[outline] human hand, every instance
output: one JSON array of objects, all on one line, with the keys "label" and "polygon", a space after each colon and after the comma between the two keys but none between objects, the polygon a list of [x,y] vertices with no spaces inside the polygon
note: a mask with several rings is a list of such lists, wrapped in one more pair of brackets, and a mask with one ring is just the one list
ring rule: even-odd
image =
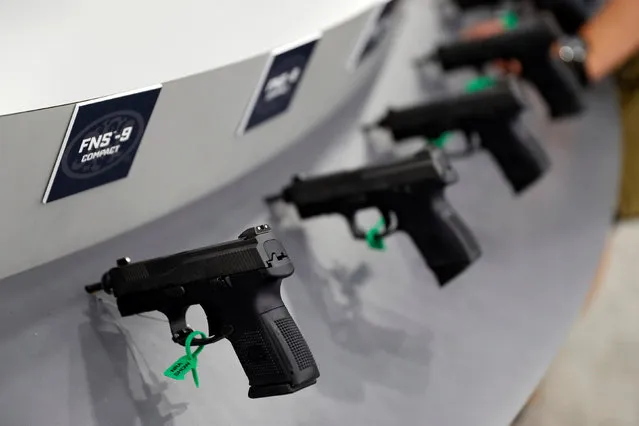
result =
[{"label": "human hand", "polygon": [[461,36],[463,38],[468,39],[487,38],[504,32],[504,26],[502,20],[498,18],[495,18],[472,25],[462,31]]}]

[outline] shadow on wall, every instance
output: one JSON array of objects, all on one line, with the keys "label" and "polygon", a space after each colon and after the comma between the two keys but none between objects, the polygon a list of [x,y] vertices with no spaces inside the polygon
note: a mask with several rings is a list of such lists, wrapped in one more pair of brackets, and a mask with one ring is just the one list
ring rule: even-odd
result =
[{"label": "shadow on wall", "polygon": [[[163,394],[168,387],[168,382],[161,382],[158,378],[148,367],[139,365],[137,358],[143,360],[129,336],[117,323],[117,318],[102,301],[94,297],[89,297],[86,313],[89,320],[78,327],[82,361],[84,363],[94,418],[97,426],[169,426],[174,424],[173,419],[187,409],[188,403],[171,404]],[[142,376],[144,370],[149,380]]]},{"label": "shadow on wall", "polygon": [[319,392],[336,400],[361,401],[365,399],[365,384],[363,380],[407,394],[421,394],[429,383],[425,378],[432,356],[432,332],[422,332],[417,335],[411,335],[404,330],[378,324],[368,319],[363,311],[358,289],[365,285],[371,273],[368,264],[361,264],[351,272],[337,265],[331,271],[321,266],[310,249],[305,231],[300,227],[288,228],[279,227],[276,221],[271,221],[274,231],[283,242],[294,263],[296,272],[285,284],[285,291],[295,311],[304,311],[304,315],[296,317],[322,370],[322,377],[316,386]]}]

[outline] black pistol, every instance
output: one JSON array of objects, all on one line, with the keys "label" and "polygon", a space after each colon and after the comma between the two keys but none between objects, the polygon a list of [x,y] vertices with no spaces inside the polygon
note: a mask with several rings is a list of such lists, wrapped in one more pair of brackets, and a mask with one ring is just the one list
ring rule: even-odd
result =
[{"label": "black pistol", "polygon": [[550,166],[550,160],[542,146],[523,124],[520,117],[525,107],[514,80],[505,80],[497,83],[493,86],[482,91],[460,94],[436,100],[420,105],[404,109],[391,109],[375,126],[388,129],[397,143],[416,136],[433,139],[448,131],[461,131],[469,138],[478,136],[481,146],[490,153],[515,193],[522,192],[543,176]]},{"label": "black pistol", "polygon": [[123,317],[157,310],[167,316],[174,343],[184,345],[187,337],[193,330],[186,322],[185,315],[191,305],[200,305],[208,318],[209,338],[194,339],[192,345],[205,345],[227,338],[231,343],[249,380],[249,398],[259,398],[292,393],[316,383],[319,371],[311,351],[282,300],[280,293],[281,280],[293,274],[294,268],[283,246],[276,238],[267,224],[244,230],[236,240],[173,255],[134,263],[125,258],[118,261],[118,266],[105,273],[101,283],[84,287],[89,294],[102,289],[116,297],[118,310]]},{"label": "black pistol", "polygon": [[[546,11],[552,14],[563,31],[568,34],[575,34],[579,29],[589,18],[589,12],[583,0],[532,0],[531,2],[538,11]],[[482,7],[495,7],[507,3],[503,0],[451,0],[459,9],[464,11]],[[526,2],[519,0],[514,5],[519,5]]]},{"label": "black pistol", "polygon": [[503,0],[449,0],[458,8],[464,11],[482,7],[493,7],[501,5],[506,2]]},{"label": "black pistol", "polygon": [[485,65],[499,59],[518,60],[522,65],[522,77],[534,85],[544,99],[549,109],[550,116],[554,119],[573,116],[581,112],[585,108],[581,92],[582,89],[577,77],[559,58],[554,56],[551,51],[552,44],[560,38],[561,32],[555,20],[550,15],[544,15],[529,22],[524,22],[515,29],[487,38],[462,40],[439,46],[433,54],[419,60],[417,64],[422,65],[431,61],[438,62],[445,71],[468,67],[474,67],[479,69]]},{"label": "black pistol", "polygon": [[338,213],[344,216],[348,222],[353,236],[358,239],[365,239],[365,232],[358,227],[355,217],[358,210],[374,207],[380,211],[385,221],[386,227],[381,236],[387,236],[398,230],[406,232],[420,251],[426,263],[442,286],[460,274],[480,256],[480,248],[472,233],[444,197],[444,188],[457,181],[457,175],[446,158],[443,152],[426,149],[410,158],[385,164],[366,167],[354,170],[308,178],[295,177],[292,183],[284,188],[281,194],[267,199],[267,204],[280,199],[294,205],[302,219],[328,214]]},{"label": "black pistol", "polygon": [[538,10],[551,12],[564,32],[568,34],[576,34],[581,27],[586,23],[590,16],[590,13],[584,0],[533,0],[533,3]]}]

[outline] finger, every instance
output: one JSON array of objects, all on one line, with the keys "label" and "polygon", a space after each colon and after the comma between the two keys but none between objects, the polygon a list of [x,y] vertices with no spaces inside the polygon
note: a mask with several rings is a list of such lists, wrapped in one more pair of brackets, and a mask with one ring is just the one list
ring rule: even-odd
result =
[{"label": "finger", "polygon": [[462,38],[484,38],[492,36],[503,32],[504,30],[503,25],[500,19],[494,19],[482,22],[474,25],[464,30],[461,34]]},{"label": "finger", "polygon": [[503,72],[508,73],[510,72],[510,66],[509,61],[505,60],[497,60],[494,62],[494,66],[498,69]]},{"label": "finger", "polygon": [[505,60],[497,60],[493,62],[493,66],[494,66],[502,72],[510,74],[520,75],[522,71],[522,67],[520,62],[515,60]]},{"label": "finger", "polygon": [[508,71],[512,74],[519,75],[521,74],[523,69],[521,64],[518,60],[512,60],[508,62]]}]

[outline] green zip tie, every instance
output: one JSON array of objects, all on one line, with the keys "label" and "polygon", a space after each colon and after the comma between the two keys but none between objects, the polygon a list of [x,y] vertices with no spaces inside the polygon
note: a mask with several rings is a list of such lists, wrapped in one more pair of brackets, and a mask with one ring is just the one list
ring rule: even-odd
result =
[{"label": "green zip tie", "polygon": [[465,91],[468,93],[472,93],[481,91],[493,87],[496,83],[496,79],[493,77],[486,76],[482,77],[478,77],[468,82],[465,87]]},{"label": "green zip tie", "polygon": [[386,225],[384,218],[380,218],[380,219],[372,228],[367,231],[366,236],[366,241],[369,247],[374,250],[384,251],[386,248],[384,240],[381,236],[383,230],[385,229]]},{"label": "green zip tie", "polygon": [[199,378],[197,372],[197,357],[204,348],[204,346],[199,346],[194,353],[191,353],[191,344],[193,339],[196,335],[206,339],[207,335],[201,331],[192,331],[186,339],[185,345],[186,355],[181,357],[176,361],[164,372],[164,376],[176,380],[184,380],[186,375],[191,371],[196,388],[199,388]]},{"label": "green zip tie", "polygon": [[505,12],[503,16],[502,14],[501,21],[503,26],[505,30],[511,30],[517,27],[519,22],[519,17],[513,10]]},{"label": "green zip tie", "polygon": [[445,132],[438,137],[434,139],[427,141],[431,144],[438,148],[442,149],[450,137],[451,136],[451,132]]}]

